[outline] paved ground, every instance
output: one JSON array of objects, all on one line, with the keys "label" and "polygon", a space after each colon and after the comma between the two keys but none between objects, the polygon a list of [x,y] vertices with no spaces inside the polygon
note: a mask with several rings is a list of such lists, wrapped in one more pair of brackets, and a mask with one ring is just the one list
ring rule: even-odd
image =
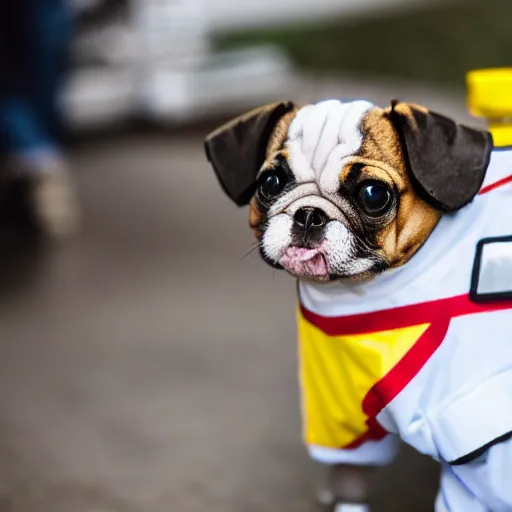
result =
[{"label": "paved ground", "polygon": [[[85,216],[83,235],[66,246],[45,250],[2,250],[0,265],[0,512],[173,512],[308,511],[318,471],[308,460],[301,446],[295,375],[294,286],[292,280],[263,266],[256,255],[243,259],[253,239],[246,228],[246,211],[234,209],[224,198],[202,156],[201,134],[181,136],[141,134],[88,143],[71,152],[78,178]],[[374,499],[376,512],[431,512],[437,479],[436,465],[406,450],[391,469],[377,474]],[[459,97],[438,97],[419,91],[414,99],[441,106],[462,117],[464,108]],[[366,95],[382,102],[389,92],[385,87],[376,92],[360,84],[346,82],[343,95]],[[338,88],[335,84],[305,92],[305,96],[324,96]]]}]

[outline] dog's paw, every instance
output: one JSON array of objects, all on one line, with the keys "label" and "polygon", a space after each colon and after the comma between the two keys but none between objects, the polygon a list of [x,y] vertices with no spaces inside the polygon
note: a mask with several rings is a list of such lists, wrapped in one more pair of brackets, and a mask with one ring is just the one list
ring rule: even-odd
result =
[{"label": "dog's paw", "polygon": [[340,502],[334,505],[333,512],[370,512],[370,507],[366,504],[343,503]]},{"label": "dog's paw", "polygon": [[333,493],[329,489],[324,489],[319,491],[316,497],[315,512],[370,512],[370,508],[369,505],[362,503],[351,503],[338,501]]}]

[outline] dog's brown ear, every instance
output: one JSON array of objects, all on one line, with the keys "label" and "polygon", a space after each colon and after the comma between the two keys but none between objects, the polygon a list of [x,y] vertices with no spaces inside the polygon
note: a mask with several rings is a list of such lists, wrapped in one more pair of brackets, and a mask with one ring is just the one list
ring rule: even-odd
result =
[{"label": "dog's brown ear", "polygon": [[470,128],[459,124],[448,118],[416,105],[398,102],[394,99],[388,112],[401,140],[402,149],[412,182],[420,196],[430,204],[441,211],[450,212],[458,210],[473,200],[482,185],[488,165],[493,144],[491,134],[487,132]]},{"label": "dog's brown ear", "polygon": [[239,206],[247,205],[254,192],[255,179],[265,159],[268,144],[273,130],[281,117],[295,108],[293,102],[278,102],[255,109],[227,123],[208,135],[205,141],[205,148],[206,154],[225,193]]}]

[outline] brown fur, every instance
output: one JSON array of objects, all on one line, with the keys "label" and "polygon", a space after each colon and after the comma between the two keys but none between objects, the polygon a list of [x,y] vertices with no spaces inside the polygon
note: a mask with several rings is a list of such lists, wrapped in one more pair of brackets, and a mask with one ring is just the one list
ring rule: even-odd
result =
[{"label": "brown fur", "polygon": [[[296,114],[297,110],[293,110],[282,117],[276,125],[271,136],[267,147],[266,160],[266,167],[270,166],[277,153],[282,153],[287,159],[288,155],[286,149],[282,149],[286,140],[288,129]],[[260,240],[263,234],[262,229],[262,215],[254,196],[250,202],[249,225],[258,240]]]},{"label": "brown fur", "polygon": [[288,133],[288,129],[296,114],[297,110],[293,110],[282,117],[277,124],[273,132],[268,144],[267,149],[267,160],[272,158],[278,151],[282,149]]},{"label": "brown fur", "polygon": [[253,197],[250,203],[249,224],[250,227],[253,231],[257,239],[260,241],[263,235],[262,228],[262,216],[261,212],[258,207],[256,199]]},{"label": "brown fur", "polygon": [[[386,182],[397,189],[400,196],[398,214],[392,221],[381,228],[376,237],[381,255],[389,262],[391,267],[397,267],[405,264],[423,244],[435,227],[441,216],[440,212],[431,207],[415,193],[407,172],[399,138],[389,118],[389,109],[384,110],[376,107],[369,111],[363,120],[361,126],[364,136],[362,148],[345,166],[340,173],[340,181],[344,182],[354,163],[364,164],[363,172],[366,179],[378,179]],[[276,126],[269,141],[267,151],[267,168],[278,151],[287,154],[283,147],[286,140],[288,129],[298,110],[294,110],[282,117]],[[249,224],[257,239],[261,240],[263,234],[262,225],[262,215],[254,197],[250,203]],[[396,108],[414,122],[414,118],[410,105],[400,103]],[[413,107],[426,111],[423,107]]]},{"label": "brown fur", "polygon": [[[403,265],[421,247],[435,227],[441,216],[440,212],[430,206],[416,194],[409,178],[400,143],[398,136],[389,118],[389,110],[374,108],[363,118],[362,129],[364,136],[364,142],[359,154],[354,157],[353,162],[358,162],[366,165],[363,171],[366,179],[371,178],[382,180],[395,187],[399,193],[399,208],[395,219],[390,223],[381,229],[376,238],[382,254],[393,268]],[[409,105],[400,104],[399,108],[403,109],[404,113],[413,118]],[[340,175],[341,182],[348,172],[345,168]]]}]

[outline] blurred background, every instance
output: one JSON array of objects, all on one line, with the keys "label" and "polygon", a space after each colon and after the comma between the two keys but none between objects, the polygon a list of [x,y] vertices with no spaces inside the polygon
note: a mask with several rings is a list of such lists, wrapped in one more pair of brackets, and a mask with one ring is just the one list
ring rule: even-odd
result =
[{"label": "blurred background", "polygon": [[[384,106],[393,98],[417,102],[473,125],[481,123],[466,113],[464,75],[470,68],[512,65],[511,2],[504,0],[248,0],[1,0],[0,15],[0,448],[0,512],[172,512],[311,511],[319,474],[302,449],[296,378],[294,281],[260,263],[257,253],[246,255],[253,241],[247,226],[247,211],[236,209],[224,196],[203,154],[202,139],[218,123],[260,104],[288,97],[302,103],[328,98],[365,98]],[[431,512],[438,479],[436,464],[404,448],[397,463],[376,475],[372,500],[375,512]]]}]

